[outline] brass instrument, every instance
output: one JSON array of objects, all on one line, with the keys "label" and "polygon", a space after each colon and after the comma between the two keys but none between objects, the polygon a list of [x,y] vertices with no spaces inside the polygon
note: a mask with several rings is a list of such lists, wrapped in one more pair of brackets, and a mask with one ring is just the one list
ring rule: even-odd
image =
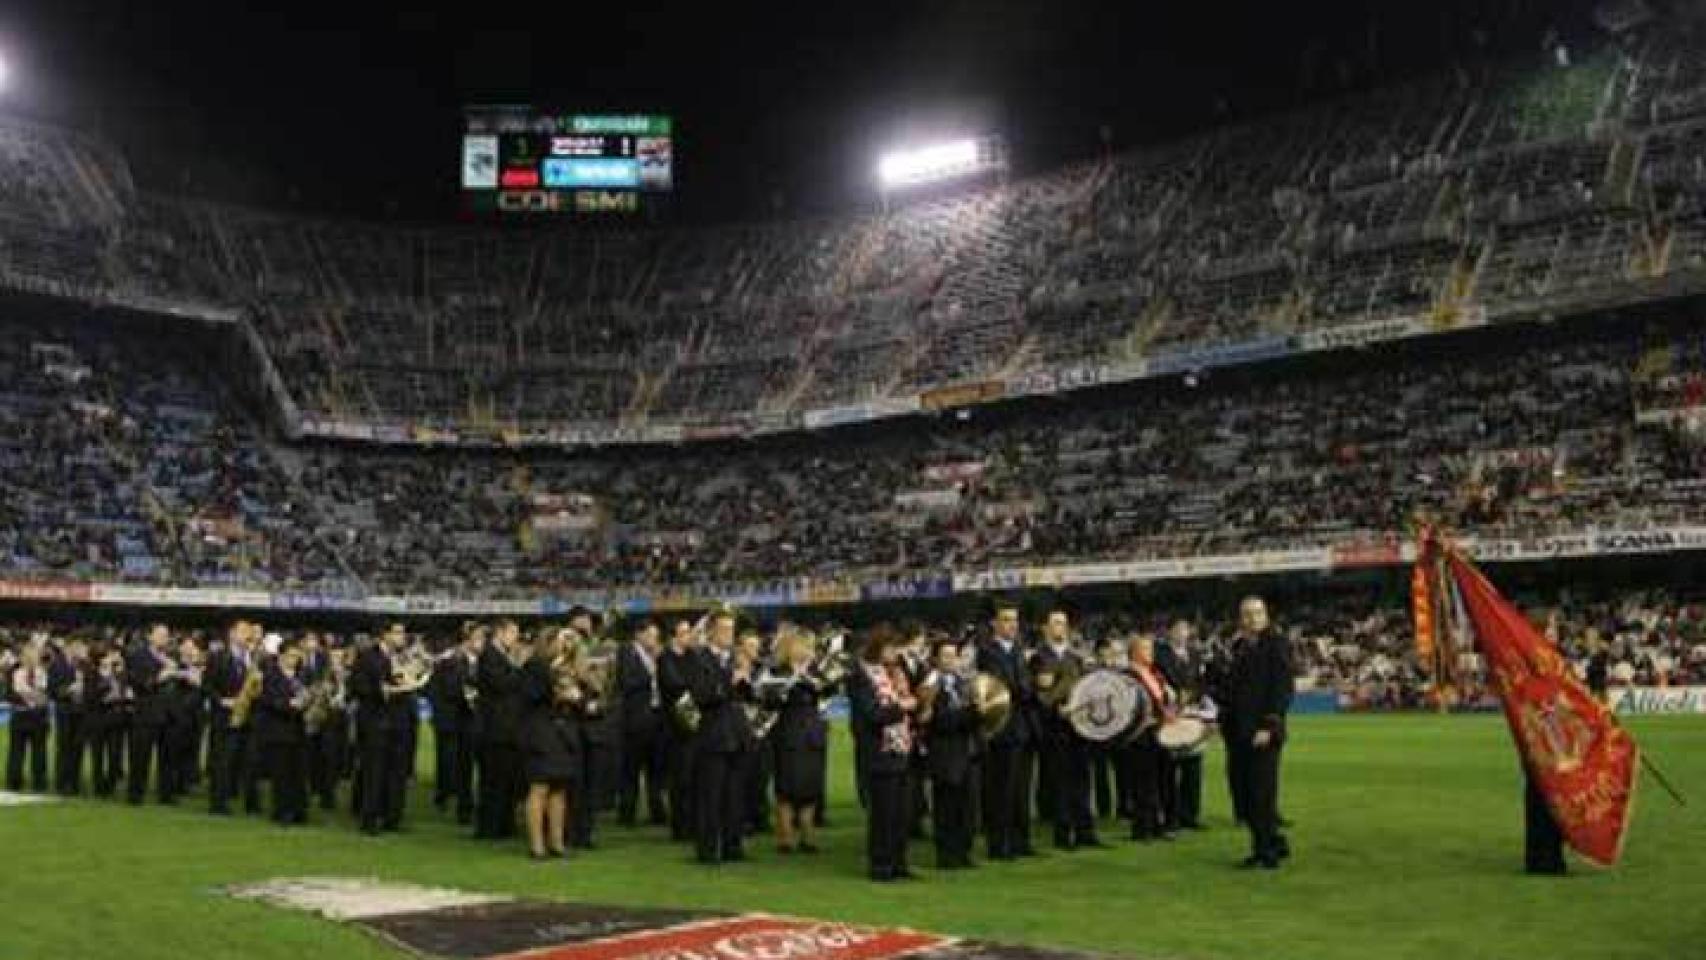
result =
[{"label": "brass instrument", "polygon": [[1045,665],[1041,656],[1033,656],[1031,661],[1033,682],[1040,702],[1052,710],[1060,710],[1069,700],[1072,690],[1084,674],[1083,660],[1068,647],[1068,653]]},{"label": "brass instrument", "polygon": [[1012,694],[1005,682],[995,675],[987,672],[979,672],[972,681],[972,700],[980,721],[980,731],[985,740],[990,740],[1000,735],[1011,721],[1013,709]]},{"label": "brass instrument", "polygon": [[432,657],[422,646],[414,645],[400,651],[392,657],[392,676],[391,683],[393,695],[406,695],[415,693],[424,688],[430,679],[435,663]]},{"label": "brass instrument", "polygon": [[233,699],[230,711],[230,725],[234,730],[247,725],[254,707],[260,696],[262,687],[262,675],[258,664],[251,664],[245,673],[242,685]]}]

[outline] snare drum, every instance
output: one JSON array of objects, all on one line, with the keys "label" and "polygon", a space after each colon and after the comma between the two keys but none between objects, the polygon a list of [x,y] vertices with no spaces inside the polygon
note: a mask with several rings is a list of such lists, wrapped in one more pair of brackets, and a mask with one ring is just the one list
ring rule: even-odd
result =
[{"label": "snare drum", "polygon": [[1155,736],[1160,747],[1177,756],[1198,756],[1205,750],[1211,734],[1208,724],[1196,717],[1181,716],[1162,724]]}]

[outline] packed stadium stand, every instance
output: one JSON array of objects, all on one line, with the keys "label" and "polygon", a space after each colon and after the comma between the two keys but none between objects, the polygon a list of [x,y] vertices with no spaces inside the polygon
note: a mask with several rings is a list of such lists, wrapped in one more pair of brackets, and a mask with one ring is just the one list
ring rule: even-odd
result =
[{"label": "packed stadium stand", "polygon": [[[24,579],[517,598],[576,588],[853,578],[1395,542],[1419,510],[1471,535],[1523,538],[1594,527],[1638,530],[1706,517],[1706,458],[1697,437],[1706,349],[1694,295],[1706,287],[1706,79],[1694,36],[1674,30],[1561,65],[1480,67],[946,197],[843,218],[675,230],[511,231],[469,226],[408,228],[297,217],[141,191],[118,152],[79,134],[11,119],[0,125],[0,282],[18,293],[92,305],[71,318],[12,303],[0,334],[5,499],[0,574]],[[603,446],[578,452],[502,449],[504,438],[541,430],[605,440],[673,423],[690,446]],[[954,416],[739,441],[829,423],[814,410],[960,409]],[[1080,403],[977,404],[1067,386],[1103,386]],[[323,434],[384,438],[437,448],[311,443]],[[1428,351],[1375,343],[1430,333]],[[1629,320],[1615,309],[1668,301]],[[1291,352],[1323,356],[1244,367]]]}]

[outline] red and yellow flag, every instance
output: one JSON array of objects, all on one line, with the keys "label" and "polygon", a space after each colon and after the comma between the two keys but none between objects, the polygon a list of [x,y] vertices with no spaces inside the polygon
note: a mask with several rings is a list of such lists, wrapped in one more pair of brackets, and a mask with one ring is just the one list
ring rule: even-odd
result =
[{"label": "red and yellow flag", "polygon": [[[1523,761],[1570,846],[1592,862],[1608,866],[1619,860],[1630,817],[1639,753],[1633,738],[1621,728],[1607,707],[1591,695],[1553,645],[1468,560],[1449,547],[1443,547],[1446,574],[1440,586],[1456,594]],[[1424,544],[1417,567],[1433,558],[1433,544]]]}]

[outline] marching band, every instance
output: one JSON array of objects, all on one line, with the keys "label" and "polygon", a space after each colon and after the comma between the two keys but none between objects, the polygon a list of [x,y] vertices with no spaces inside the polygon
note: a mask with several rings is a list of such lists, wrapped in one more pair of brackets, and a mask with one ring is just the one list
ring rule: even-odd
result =
[{"label": "marching band", "polygon": [[236,799],[258,814],[265,782],[273,821],[286,826],[308,823],[311,800],[331,811],[342,783],[363,834],[403,830],[423,703],[433,734],[434,806],[487,841],[524,837],[529,855],[541,861],[595,848],[599,815],[664,827],[707,865],[742,862],[749,837],[767,831],[781,855],[815,855],[828,796],[829,706],[846,697],[871,880],[910,880],[909,839],[930,835],[938,870],[970,869],[978,833],[990,862],[1035,856],[1032,822],[1050,830],[1057,851],[1104,847],[1097,814],[1128,817],[1133,841],[1167,840],[1201,827],[1202,754],[1215,728],[1226,738],[1229,785],[1237,817],[1252,833],[1246,866],[1273,869],[1291,854],[1278,817],[1279,767],[1292,682],[1287,649],[1258,597],[1242,604],[1240,634],[1224,649],[1203,650],[1184,621],[1160,637],[1136,632],[1087,650],[1064,607],[1052,607],[1028,643],[1016,603],[998,603],[985,627],[961,635],[881,625],[851,637],[780,623],[767,642],[728,606],[668,624],[640,619],[618,643],[589,610],[573,610],[566,624],[524,632],[518,622],[467,623],[448,647],[432,653],[400,623],[344,648],[308,632],[289,640],[241,620],[207,650],[157,623],[131,651],[101,639],[36,637],[0,664],[0,680],[11,709],[6,788],[46,790],[49,716],[56,746],[55,789],[79,795],[86,754],[96,796],[112,796],[123,781],[130,803],[141,803],[149,786],[167,804],[196,789],[204,771],[210,812],[228,816]]}]

